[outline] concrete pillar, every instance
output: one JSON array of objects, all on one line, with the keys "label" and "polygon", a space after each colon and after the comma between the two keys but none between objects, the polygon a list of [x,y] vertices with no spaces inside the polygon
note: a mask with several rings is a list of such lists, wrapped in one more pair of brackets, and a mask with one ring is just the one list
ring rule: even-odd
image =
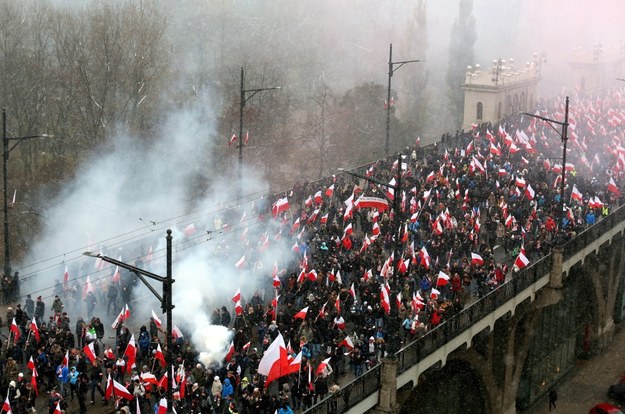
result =
[{"label": "concrete pillar", "polygon": [[374,413],[383,414],[396,413],[398,412],[397,399],[397,370],[398,362],[395,358],[386,358],[382,359],[381,374],[381,382],[378,405],[373,410]]},{"label": "concrete pillar", "polygon": [[563,278],[563,250],[561,246],[556,246],[552,248],[552,267],[550,275],[549,287],[555,289],[561,289],[563,286],[562,282]]}]

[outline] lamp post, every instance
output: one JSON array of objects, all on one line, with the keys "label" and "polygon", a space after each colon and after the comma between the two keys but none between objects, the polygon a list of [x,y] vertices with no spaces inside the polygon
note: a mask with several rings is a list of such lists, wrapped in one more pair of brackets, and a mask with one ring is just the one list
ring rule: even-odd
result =
[{"label": "lamp post", "polygon": [[408,63],[420,62],[425,61],[421,59],[402,61],[392,62],[392,44],[390,44],[389,49],[388,76],[388,82],[386,112],[386,134],[385,151],[385,155],[388,156],[390,152],[390,119],[391,97],[391,83],[394,72],[398,70],[402,66]]},{"label": "lamp post", "polygon": [[[560,134],[563,147],[562,160],[562,165],[560,189],[560,197],[557,209],[558,209],[557,215],[558,223],[558,233],[561,233],[561,229],[564,216],[564,196],[566,172],[566,156],[568,136],[569,102],[569,97],[566,95],[565,104],[565,108],[564,121],[559,121],[524,112],[522,113],[528,116],[546,121],[550,127]],[[552,124],[556,124],[562,127],[561,131],[558,131]],[[563,242],[563,237],[561,237],[556,241],[560,243]]]},{"label": "lamp post", "polygon": [[[166,314],[167,325],[166,334],[166,360],[167,364],[166,371],[168,376],[172,376],[174,366],[172,354],[172,311],[175,307],[172,302],[172,286],[175,281],[172,275],[172,230],[168,229],[166,239],[167,248],[166,259],[166,276],[164,277],[109,257],[91,252],[85,252],[84,255],[91,257],[97,258],[133,272],[146,286],[160,302],[162,311]],[[167,407],[167,413],[173,413],[172,405],[173,401],[172,385],[173,381],[171,378],[167,383],[166,393]],[[145,278],[146,277],[162,283],[163,292],[161,296],[150,284]]]},{"label": "lamp post", "polygon": [[243,139],[243,119],[244,109],[246,102],[259,92],[263,91],[280,89],[282,87],[253,88],[255,89],[244,89],[244,68],[241,66],[240,73],[240,94],[239,131],[238,154],[238,183],[239,187],[238,192],[238,197],[241,198],[242,194],[242,178],[243,156],[243,148],[244,144]]},{"label": "lamp post", "polygon": [[[3,162],[3,203],[4,225],[4,274],[10,276],[11,272],[10,249],[10,232],[8,206],[8,167],[9,153],[18,145],[22,142],[29,139],[54,137],[51,135],[43,134],[19,137],[9,137],[7,133],[7,118],[6,109],[3,107],[2,114]],[[9,141],[16,141],[13,146],[9,146]]]}]

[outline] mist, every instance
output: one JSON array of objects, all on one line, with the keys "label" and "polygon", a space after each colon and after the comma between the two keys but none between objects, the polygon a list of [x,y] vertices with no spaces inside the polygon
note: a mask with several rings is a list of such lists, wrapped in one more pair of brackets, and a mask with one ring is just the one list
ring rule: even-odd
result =
[{"label": "mist", "polygon": [[[188,1],[159,3],[169,19],[168,37],[172,44],[172,59],[182,77],[174,80],[169,94],[195,94],[195,103],[182,107],[170,103],[171,96],[161,96],[163,113],[151,141],[140,140],[121,125],[111,127],[108,137],[113,144],[109,150],[95,152],[82,162],[76,175],[55,198],[40,198],[44,220],[42,231],[18,267],[24,280],[22,292],[52,298],[54,286],[62,281],[64,267],[68,266],[71,281],[83,285],[88,274],[94,285],[111,278],[114,268],[95,269],[95,259],[81,255],[85,250],[100,252],[133,264],[138,259],[153,273],[165,274],[165,229],[174,230],[174,323],[192,335],[206,363],[222,359],[232,334],[224,327],[208,327],[212,309],[226,305],[232,313],[231,295],[239,288],[246,299],[256,290],[270,287],[269,270],[275,259],[290,257],[289,247],[276,243],[241,272],[233,263],[256,249],[260,235],[275,231],[271,222],[263,223],[252,213],[262,196],[276,190],[254,167],[244,172],[242,200],[232,177],[219,167],[226,138],[217,123],[227,95],[232,95],[239,67],[244,66],[252,73],[279,67],[286,94],[305,100],[314,84],[322,80],[340,93],[365,81],[387,85],[388,49],[392,42],[395,60],[426,59],[421,68],[407,65],[393,77],[399,93],[409,93],[401,89],[401,78],[419,69],[429,72],[427,88],[432,108],[445,107],[445,75],[449,62],[450,31],[458,13],[458,0],[427,0],[427,50],[416,50],[406,28],[414,19],[415,1],[325,0],[311,2],[275,1]],[[494,58],[513,58],[518,62],[529,60],[534,52],[544,53],[547,58],[539,88],[542,94],[554,94],[567,84],[568,60],[574,47],[580,46],[590,50],[599,42],[605,47],[621,47],[624,43],[622,18],[625,14],[625,3],[618,0],[564,2],[557,0],[477,0],[472,3],[476,26],[475,61],[487,68]],[[158,313],[159,304],[144,287],[138,286],[131,307],[138,320],[147,321],[152,308]],[[430,141],[446,131],[446,118],[438,118],[433,108],[428,131]],[[84,8],[84,1],[58,0],[50,2],[56,7]],[[233,84],[217,83],[212,75],[228,71]],[[193,223],[196,232],[186,236],[183,230]],[[155,257],[147,262],[150,247]]]}]

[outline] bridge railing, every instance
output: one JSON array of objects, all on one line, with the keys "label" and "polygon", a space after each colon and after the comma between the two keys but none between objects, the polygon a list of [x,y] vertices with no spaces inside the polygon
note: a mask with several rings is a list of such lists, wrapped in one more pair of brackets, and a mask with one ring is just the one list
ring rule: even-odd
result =
[{"label": "bridge railing", "polygon": [[[434,352],[452,339],[460,335],[478,321],[482,319],[550,272],[552,267],[552,256],[550,252],[538,261],[518,272],[507,282],[464,309],[424,335],[398,351],[396,355],[398,362],[397,375],[401,374]],[[373,368],[344,386],[340,390],[324,399],[303,413],[309,414],[328,413],[342,413],[353,407],[380,388],[380,377],[381,365],[379,364]],[[621,206],[599,222],[582,232],[563,246],[563,260],[567,260],[587,246],[591,244],[611,228],[625,220],[625,206]]]}]

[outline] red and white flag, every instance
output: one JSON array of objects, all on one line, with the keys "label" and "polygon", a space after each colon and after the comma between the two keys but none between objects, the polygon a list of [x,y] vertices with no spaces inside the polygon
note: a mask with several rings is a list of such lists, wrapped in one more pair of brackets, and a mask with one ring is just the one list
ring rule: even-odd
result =
[{"label": "red and white flag", "polygon": [[62,364],[60,364],[64,367],[67,367],[69,370],[69,350],[66,350],[66,353],[62,361]]},{"label": "red and white flag", "polygon": [[193,236],[196,232],[196,228],[193,222],[192,224],[187,225],[183,230],[184,235],[188,237]]},{"label": "red and white flag", "polygon": [[525,195],[528,200],[533,200],[535,195],[535,192],[529,183],[525,191]]},{"label": "red and white flag", "polygon": [[227,355],[226,353],[225,360],[226,362],[230,362],[234,356],[235,354],[235,349],[234,344],[231,340],[230,346],[229,344]]},{"label": "red and white flag", "polygon": [[529,260],[525,255],[523,252],[520,252],[516,259],[514,263],[514,266],[520,270],[527,266],[529,264]]},{"label": "red and white flag", "polygon": [[439,272],[436,285],[438,287],[446,286],[449,282],[450,278],[447,274],[442,271],[439,271]]},{"label": "red and white flag", "polygon": [[235,303],[240,301],[241,300],[241,296],[240,287],[235,293],[232,298],[232,301]]},{"label": "red and white flag", "polygon": [[244,254],[235,264],[235,267],[238,269],[242,269],[245,267],[246,259]]},{"label": "red and white flag", "polygon": [[243,313],[243,308],[240,300],[235,303],[235,315],[237,316],[241,316]]},{"label": "red and white flag", "polygon": [[271,382],[289,373],[288,368],[289,363],[285,344],[282,335],[280,333],[270,345],[263,355],[258,366],[257,372],[267,377],[265,383],[265,387],[268,387]]},{"label": "red and white flag", "polygon": [[10,331],[14,336],[14,342],[18,342],[21,335],[21,333],[20,329],[17,324],[16,321],[15,316],[12,321],[12,323],[10,327]]},{"label": "red and white flag", "polygon": [[381,305],[384,310],[386,314],[390,314],[390,304],[389,293],[386,288],[383,284],[381,284],[380,291],[380,297]]},{"label": "red and white flag", "polygon": [[124,353],[127,358],[126,369],[128,373],[134,368],[136,368],[136,360],[137,350],[134,337],[134,334],[132,334],[128,344]]},{"label": "red and white flag", "polygon": [[3,411],[7,414],[12,414],[11,405],[10,406],[9,396],[7,395],[6,399],[3,404],[2,411]]},{"label": "red and white flag", "polygon": [[162,324],[161,320],[158,317],[152,309],[152,318],[155,323],[157,327],[157,328],[161,328]]},{"label": "red and white flag", "polygon": [[95,361],[96,357],[95,353],[94,344],[92,341],[83,348],[83,352],[85,355],[90,361],[92,363]]},{"label": "red and white flag", "polygon": [[349,336],[346,336],[344,340],[339,344],[339,347],[343,346],[347,348],[351,351],[354,347],[354,346],[353,342]]},{"label": "red and white flag", "polygon": [[317,376],[321,375],[326,367],[328,366],[331,359],[332,358],[328,358],[324,360],[318,365],[316,372],[316,376]]},{"label": "red and white flag", "polygon": [[40,340],[40,334],[36,321],[35,317],[34,316],[31,322],[31,330],[33,333],[37,341],[37,344]]},{"label": "red and white flag", "polygon": [[167,414],[167,408],[168,404],[166,399],[164,398],[162,398],[159,403],[157,414]]},{"label": "red and white flag", "polygon": [[155,354],[155,359],[158,360],[161,365],[162,369],[166,367],[166,362],[164,354],[162,351],[160,344],[157,344],[157,346]]},{"label": "red and white flag", "polygon": [[298,312],[294,315],[294,319],[304,319],[306,318],[309,307],[307,306]]},{"label": "red and white flag", "polygon": [[68,267],[66,264],[64,274],[64,289],[67,290],[69,289],[69,274]]},{"label": "red and white flag", "polygon": [[430,297],[431,299],[436,300],[440,295],[440,291],[434,288],[431,289]]},{"label": "red and white flag", "polygon": [[105,394],[105,399],[108,400],[112,396],[116,398],[118,397],[126,399],[130,401],[135,397],[128,391],[128,389],[121,384],[111,378],[109,373],[107,382],[107,386]]},{"label": "red and white flag", "polygon": [[618,196],[620,196],[621,193],[614,180],[611,176],[610,178],[607,190]]},{"label": "red and white flag", "polygon": [[577,189],[576,185],[573,185],[572,193],[571,194],[571,198],[579,202],[582,202],[583,198],[582,193]]},{"label": "red and white flag", "polygon": [[475,253],[471,253],[471,264],[480,266],[484,264],[484,260],[483,259],[479,254]]}]

